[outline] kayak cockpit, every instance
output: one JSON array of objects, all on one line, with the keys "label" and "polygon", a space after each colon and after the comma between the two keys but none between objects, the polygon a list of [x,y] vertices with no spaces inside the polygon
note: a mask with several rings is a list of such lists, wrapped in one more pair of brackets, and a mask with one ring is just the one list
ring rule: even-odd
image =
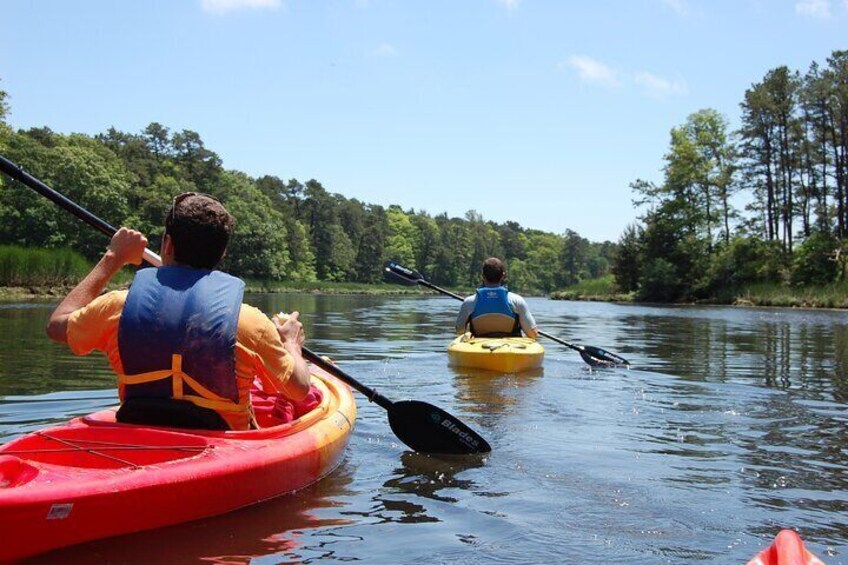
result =
[{"label": "kayak cockpit", "polygon": [[10,455],[0,455],[0,489],[17,487],[30,481],[38,474],[38,470],[33,466],[26,462],[16,456]]},{"label": "kayak cockpit", "polygon": [[[142,427],[92,427],[82,424],[53,430],[33,433],[23,437],[10,444],[3,450],[2,455],[25,459],[29,462],[59,466],[92,469],[118,469],[140,467],[194,457],[210,448],[206,438],[189,434],[180,434]],[[15,471],[12,463],[6,463],[10,466],[9,475],[21,476],[25,471]],[[6,477],[7,473],[4,469],[2,477]]]}]

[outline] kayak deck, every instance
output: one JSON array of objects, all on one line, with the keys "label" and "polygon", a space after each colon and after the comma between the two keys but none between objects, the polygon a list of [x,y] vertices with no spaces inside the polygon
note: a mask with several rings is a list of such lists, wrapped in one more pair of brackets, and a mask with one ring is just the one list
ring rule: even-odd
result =
[{"label": "kayak deck", "polygon": [[504,337],[500,338],[478,337],[464,335],[456,338],[448,345],[448,353],[450,364],[457,367],[474,368],[510,373],[514,373],[539,368],[542,364],[544,357],[544,347],[533,339],[522,337]]},{"label": "kayak deck", "polygon": [[18,559],[86,541],[145,530],[212,516],[302,489],[333,471],[340,463],[356,417],[356,405],[348,387],[320,369],[312,367],[313,384],[323,395],[318,407],[288,423],[250,431],[210,431],[138,426],[114,422],[115,408],[76,418],[62,425],[28,434],[0,447],[0,528],[6,539],[15,542],[0,545],[0,562]]}]

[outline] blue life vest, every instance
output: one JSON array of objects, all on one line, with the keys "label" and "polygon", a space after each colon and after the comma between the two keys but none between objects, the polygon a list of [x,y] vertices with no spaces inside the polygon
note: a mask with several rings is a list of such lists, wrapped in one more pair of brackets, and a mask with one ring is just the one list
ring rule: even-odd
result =
[{"label": "blue life vest", "polygon": [[475,307],[470,317],[471,333],[476,336],[520,336],[520,325],[518,315],[513,311],[508,299],[508,288],[501,286],[496,287],[481,287],[476,290]]},{"label": "blue life vest", "polygon": [[221,272],[174,266],[139,270],[131,286],[119,322],[118,345],[124,374],[118,377],[124,388],[124,400],[136,397],[185,399],[199,406],[219,411],[237,412],[249,410],[249,399],[240,402],[235,369],[235,349],[239,315],[244,289],[244,281]]}]

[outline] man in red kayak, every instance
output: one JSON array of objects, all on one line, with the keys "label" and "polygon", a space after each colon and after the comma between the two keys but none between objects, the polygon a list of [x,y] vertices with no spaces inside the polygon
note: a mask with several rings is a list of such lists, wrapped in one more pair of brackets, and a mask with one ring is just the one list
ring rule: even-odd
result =
[{"label": "man in red kayak", "polygon": [[483,286],[477,289],[476,293],[466,298],[461,306],[455,325],[457,334],[464,334],[469,328],[473,336],[490,337],[521,336],[522,330],[528,338],[536,339],[538,332],[536,323],[524,299],[520,296],[507,290],[503,284],[506,277],[506,270],[504,262],[497,258],[492,257],[485,261],[482,268]]},{"label": "man in red kayak", "polygon": [[51,315],[47,328],[49,338],[68,345],[76,355],[85,355],[96,349],[104,352],[118,378],[119,394],[122,404],[116,418],[122,422],[179,427],[244,430],[256,426],[250,391],[255,379],[261,382],[262,390],[298,402],[304,400],[310,392],[310,375],[301,351],[305,336],[297,312],[271,320],[256,308],[242,304],[244,281],[214,269],[223,257],[235,224],[232,216],[216,198],[198,193],[185,193],[176,197],[167,215],[161,251],[163,267],[138,270],[129,291],[100,292],[124,265],[141,263],[147,240],[141,233],[123,227],[114,235],[106,252],[89,274],[68,294]]}]

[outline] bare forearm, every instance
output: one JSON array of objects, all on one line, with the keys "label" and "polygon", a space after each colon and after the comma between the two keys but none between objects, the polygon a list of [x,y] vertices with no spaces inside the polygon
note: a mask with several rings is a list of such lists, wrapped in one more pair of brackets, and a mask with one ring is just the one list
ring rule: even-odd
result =
[{"label": "bare forearm", "polygon": [[284,347],[291,356],[294,362],[294,369],[291,376],[291,384],[290,391],[296,390],[298,394],[298,398],[293,398],[293,400],[302,400],[308,393],[310,389],[310,376],[308,366],[302,355],[301,347],[298,343],[291,341],[284,342]]},{"label": "bare forearm", "polygon": [[89,304],[100,294],[111,279],[122,268],[122,263],[111,251],[107,251],[91,271],[62,301],[52,313],[46,329],[48,336],[53,340],[60,343],[67,343],[67,331],[68,319],[73,312]]}]

